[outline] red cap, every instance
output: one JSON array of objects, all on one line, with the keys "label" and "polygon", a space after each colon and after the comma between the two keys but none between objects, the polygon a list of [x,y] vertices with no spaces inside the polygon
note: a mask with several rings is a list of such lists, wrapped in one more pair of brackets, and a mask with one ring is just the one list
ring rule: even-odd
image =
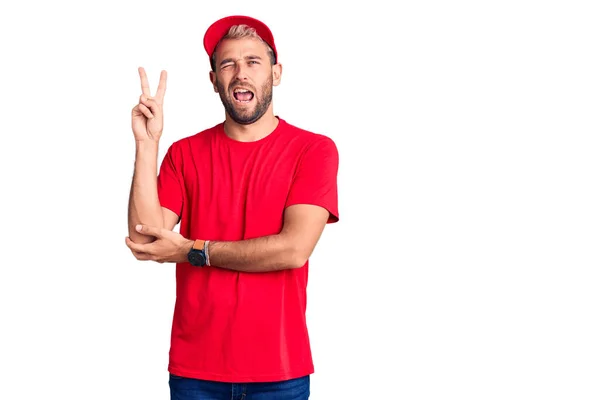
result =
[{"label": "red cap", "polygon": [[204,47],[210,59],[214,51],[221,38],[227,33],[232,26],[237,25],[244,24],[255,29],[257,34],[271,47],[274,53],[276,62],[277,62],[277,52],[272,32],[267,25],[257,19],[246,16],[237,15],[225,17],[213,23],[207,30],[204,37]]}]

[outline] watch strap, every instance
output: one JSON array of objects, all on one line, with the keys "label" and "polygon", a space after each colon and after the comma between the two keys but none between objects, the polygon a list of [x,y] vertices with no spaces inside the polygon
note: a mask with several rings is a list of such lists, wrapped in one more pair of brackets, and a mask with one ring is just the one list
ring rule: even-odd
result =
[{"label": "watch strap", "polygon": [[192,249],[197,250],[204,250],[205,242],[204,240],[198,240],[200,239],[196,240],[195,239]]}]

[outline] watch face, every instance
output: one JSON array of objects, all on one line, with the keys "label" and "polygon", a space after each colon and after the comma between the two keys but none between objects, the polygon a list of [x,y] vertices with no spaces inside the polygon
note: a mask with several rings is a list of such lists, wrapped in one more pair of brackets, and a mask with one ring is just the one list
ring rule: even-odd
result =
[{"label": "watch face", "polygon": [[192,250],[188,255],[188,259],[191,264],[195,266],[201,266],[205,265],[205,259],[204,254],[200,251],[196,250]]}]

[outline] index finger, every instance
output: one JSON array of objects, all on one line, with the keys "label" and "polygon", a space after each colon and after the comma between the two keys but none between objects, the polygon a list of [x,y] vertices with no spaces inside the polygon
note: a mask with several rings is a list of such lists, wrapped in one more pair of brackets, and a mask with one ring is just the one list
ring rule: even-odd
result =
[{"label": "index finger", "polygon": [[140,244],[134,242],[128,237],[126,237],[126,244],[131,250],[136,252],[139,253],[150,254],[151,247],[152,243],[148,243]]},{"label": "index finger", "polygon": [[160,79],[157,91],[155,97],[159,99],[161,102],[164,97],[166,89],[167,76],[167,72],[164,70],[162,71],[161,72]]},{"label": "index finger", "polygon": [[143,67],[139,67],[138,70],[140,76],[141,82],[142,94],[146,97],[150,97],[150,89],[147,76],[145,71]]}]

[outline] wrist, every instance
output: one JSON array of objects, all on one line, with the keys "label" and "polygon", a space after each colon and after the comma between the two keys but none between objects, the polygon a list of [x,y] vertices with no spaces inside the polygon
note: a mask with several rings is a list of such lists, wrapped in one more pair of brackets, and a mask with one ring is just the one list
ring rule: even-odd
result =
[{"label": "wrist", "polygon": [[205,241],[204,250],[206,258],[206,262],[207,266],[211,266],[209,250],[209,247],[211,243],[210,239]]},{"label": "wrist", "polygon": [[185,239],[180,248],[180,258],[181,262],[188,262],[188,255],[191,250],[193,246],[195,241],[193,240]]},{"label": "wrist", "polygon": [[198,267],[211,266],[210,257],[208,248],[211,241],[207,240],[198,239],[196,240],[190,241],[192,247],[187,246],[185,247],[189,249],[187,255],[187,259],[190,264]]},{"label": "wrist", "polygon": [[149,139],[145,139],[147,140],[136,140],[136,152],[140,153],[140,152],[144,153],[151,152],[153,153],[158,151],[159,143],[158,141]]}]

